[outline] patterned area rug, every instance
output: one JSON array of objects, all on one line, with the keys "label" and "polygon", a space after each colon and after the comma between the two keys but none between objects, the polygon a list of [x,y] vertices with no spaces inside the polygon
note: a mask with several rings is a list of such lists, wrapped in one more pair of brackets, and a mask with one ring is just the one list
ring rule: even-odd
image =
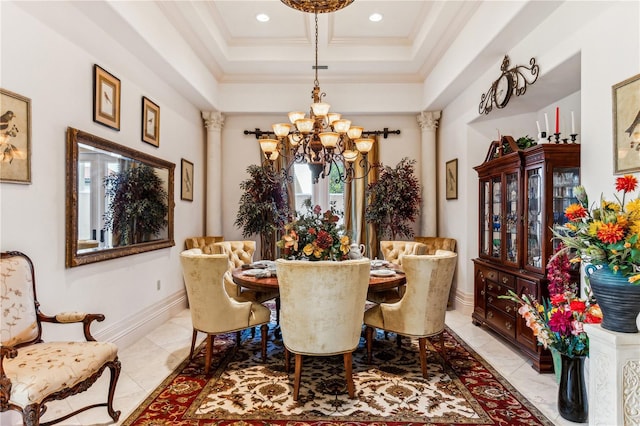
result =
[{"label": "patterned area rug", "polygon": [[477,354],[448,329],[445,333],[446,361],[442,359],[439,339],[428,342],[428,379],[422,379],[417,342],[402,338],[402,347],[397,349],[394,334],[387,339],[379,332],[374,347],[374,363],[367,365],[363,338],[353,357],[356,398],[352,400],[347,397],[342,356],[328,357],[304,357],[300,395],[298,402],[292,400],[293,372],[285,373],[282,341],[270,331],[267,363],[260,361],[260,339],[259,331],[253,339],[247,331],[239,348],[233,335],[217,337],[210,377],[203,376],[204,348],[203,344],[192,361],[186,360],[124,421],[123,426],[143,425],[147,426],[254,425],[360,425],[392,426],[425,424],[492,425],[553,425]]}]

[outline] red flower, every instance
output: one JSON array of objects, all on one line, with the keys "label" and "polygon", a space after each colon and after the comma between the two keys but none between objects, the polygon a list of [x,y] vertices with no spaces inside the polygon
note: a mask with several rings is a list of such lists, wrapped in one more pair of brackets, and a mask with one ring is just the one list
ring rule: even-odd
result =
[{"label": "red flower", "polygon": [[622,177],[618,177],[616,180],[616,190],[618,191],[631,192],[635,190],[637,186],[638,182],[636,178],[632,175],[625,175]]},{"label": "red flower", "polygon": [[575,299],[570,302],[570,307],[571,311],[575,312],[582,313],[586,310],[586,305],[585,301],[581,300],[575,300]]},{"label": "red flower", "polygon": [[587,211],[582,205],[578,204],[570,204],[565,210],[565,215],[567,219],[571,221],[578,220],[582,218],[587,217]]},{"label": "red flower", "polygon": [[557,332],[565,335],[571,333],[572,327],[573,316],[571,311],[566,311],[560,308],[553,312],[550,318],[548,323],[549,327],[553,332]]},{"label": "red flower", "polygon": [[564,293],[558,293],[553,295],[550,298],[552,305],[557,306],[567,301],[566,300]]},{"label": "red flower", "polygon": [[311,235],[315,235],[316,233],[316,229],[314,228],[309,228],[308,233]]},{"label": "red flower", "polygon": [[324,250],[325,249],[327,249],[332,246],[333,240],[332,236],[329,233],[324,230],[320,230],[318,233],[316,241],[316,245],[320,248]]},{"label": "red flower", "polygon": [[597,235],[598,239],[605,243],[613,244],[623,239],[624,237],[624,230],[619,224],[611,223],[602,224],[598,230]]}]

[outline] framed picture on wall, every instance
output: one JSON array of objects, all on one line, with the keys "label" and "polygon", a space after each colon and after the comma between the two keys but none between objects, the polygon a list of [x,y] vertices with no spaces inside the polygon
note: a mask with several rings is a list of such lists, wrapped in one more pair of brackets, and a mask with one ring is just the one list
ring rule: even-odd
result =
[{"label": "framed picture on wall", "polygon": [[143,96],[142,101],[142,140],[159,148],[160,115],[160,110],[159,106],[149,99]]},{"label": "framed picture on wall", "polygon": [[194,173],[194,167],[193,163],[187,160],[183,159],[181,161],[181,199],[188,201],[193,201],[193,195]]},{"label": "framed picture on wall", "polygon": [[623,174],[636,171],[640,171],[640,74],[612,86],[612,90],[614,157],[614,174]]},{"label": "framed picture on wall", "polygon": [[0,162],[0,182],[31,183],[30,165],[31,155],[31,103],[30,99],[4,89],[0,89]]},{"label": "framed picture on wall", "polygon": [[93,98],[94,102],[93,120],[96,122],[119,131],[120,129],[120,111],[121,89],[121,84],[120,80],[96,64],[94,64],[94,94]]},{"label": "framed picture on wall", "polygon": [[445,175],[446,189],[445,191],[447,200],[458,199],[458,159],[447,161],[445,169]]}]

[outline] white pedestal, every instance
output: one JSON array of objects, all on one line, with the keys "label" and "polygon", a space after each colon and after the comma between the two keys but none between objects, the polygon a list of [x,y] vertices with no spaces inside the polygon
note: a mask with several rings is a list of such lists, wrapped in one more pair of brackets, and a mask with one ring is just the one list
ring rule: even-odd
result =
[{"label": "white pedestal", "polygon": [[588,385],[589,407],[589,425],[614,425],[635,426],[640,425],[640,333],[618,333],[603,329],[600,325],[585,324],[585,329],[589,338],[589,381]]}]

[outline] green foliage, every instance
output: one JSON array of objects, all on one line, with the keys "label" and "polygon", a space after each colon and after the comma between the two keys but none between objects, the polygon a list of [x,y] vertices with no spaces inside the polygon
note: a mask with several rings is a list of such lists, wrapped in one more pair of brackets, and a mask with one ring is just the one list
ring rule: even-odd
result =
[{"label": "green foliage", "polygon": [[168,225],[168,192],[163,188],[164,182],[156,174],[153,168],[144,164],[138,164],[133,167],[108,176],[104,180],[105,192],[107,199],[111,200],[104,215],[105,229],[114,231],[114,245],[125,245],[148,241],[150,236],[155,236]]},{"label": "green foliage", "polygon": [[340,175],[345,166],[340,165],[340,167],[332,166],[330,173],[328,178],[330,179],[329,184],[329,191],[331,194],[344,193],[344,183],[340,179]]},{"label": "green foliage", "polygon": [[367,222],[375,225],[380,239],[389,235],[393,241],[398,237],[402,236],[410,238],[414,236],[411,224],[415,221],[418,214],[421,200],[420,191],[420,184],[414,174],[414,165],[416,161],[403,158],[393,169],[386,165],[381,171],[378,181],[368,185],[367,191],[370,201],[366,209],[365,216]]},{"label": "green foliage", "polygon": [[521,150],[537,145],[537,142],[533,139],[526,135],[527,136],[520,137],[516,142],[518,146]]},{"label": "green foliage", "polygon": [[240,199],[239,207],[236,219],[235,226],[241,229],[244,239],[256,234],[261,235],[261,241],[264,245],[273,239],[277,231],[283,228],[289,217],[289,207],[283,182],[277,179],[274,173],[267,171],[258,165],[250,165],[246,172],[251,176],[240,184],[240,188],[244,191]]}]

